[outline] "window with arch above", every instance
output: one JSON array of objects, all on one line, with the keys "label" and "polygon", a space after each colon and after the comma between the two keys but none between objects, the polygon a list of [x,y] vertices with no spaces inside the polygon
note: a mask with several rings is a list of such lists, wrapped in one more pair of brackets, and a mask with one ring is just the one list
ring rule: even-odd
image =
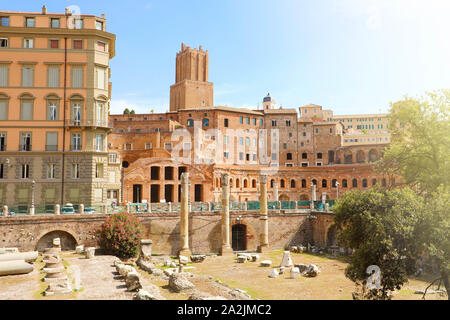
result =
[{"label": "window with arch above", "polygon": [[204,118],[202,122],[202,124],[204,127],[208,127],[209,125],[209,119],[205,118]]},{"label": "window with arch above", "polygon": [[295,180],[293,179],[291,179],[291,188],[295,188],[296,186]]},{"label": "window with arch above", "polygon": [[281,188],[285,188],[285,181],[286,180],[282,179],[280,181],[280,186]]},{"label": "window with arch above", "polygon": [[343,188],[347,188],[348,186],[348,184],[347,179],[343,179],[342,182],[342,186]]},{"label": "window with arch above", "polygon": [[302,179],[301,182],[301,186],[302,188],[306,188],[307,187],[306,180],[307,179]]},{"label": "window with arch above", "polygon": [[332,179],[332,187],[334,187],[335,189],[337,181],[336,179]]},{"label": "window with arch above", "polygon": [[362,185],[364,188],[368,187],[367,179],[363,179],[362,181]]},{"label": "window with arch above", "polygon": [[377,180],[375,179],[376,178],[372,179],[372,186],[375,186],[377,184]]},{"label": "window with arch above", "polygon": [[193,127],[194,123],[193,119],[188,119],[187,122],[187,127]]},{"label": "window with arch above", "polygon": [[356,178],[352,180],[352,187],[355,188],[358,186],[357,183],[357,179]]},{"label": "window with arch above", "polygon": [[328,180],[324,179],[322,181],[322,187],[325,188],[327,187],[327,181]]}]

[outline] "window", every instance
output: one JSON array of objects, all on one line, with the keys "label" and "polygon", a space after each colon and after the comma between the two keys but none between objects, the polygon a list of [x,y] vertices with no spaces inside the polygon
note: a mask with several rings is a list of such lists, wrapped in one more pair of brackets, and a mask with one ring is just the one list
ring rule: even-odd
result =
[{"label": "window", "polygon": [[78,19],[74,21],[74,28],[77,29],[82,29],[83,27],[83,21],[82,19]]},{"label": "window", "polygon": [[47,120],[58,120],[57,115],[57,103],[55,102],[48,102],[47,111]]},{"label": "window", "polygon": [[164,145],[164,149],[168,151],[171,151],[172,149],[172,143],[165,143]]},{"label": "window", "polygon": [[99,21],[96,21],[96,28],[97,30],[101,30],[102,32],[103,28],[103,22]]},{"label": "window", "polygon": [[362,185],[364,188],[368,187],[368,184],[367,179],[363,179],[362,181]]},{"label": "window", "polygon": [[34,40],[32,39],[24,39],[23,42],[23,47],[26,48],[33,48],[34,46]]},{"label": "window", "polygon": [[243,160],[244,156],[243,152],[239,152],[239,160]]},{"label": "window", "polygon": [[31,66],[23,66],[22,69],[22,86],[25,87],[31,87],[33,86],[34,74],[34,68]]},{"label": "window", "polygon": [[104,150],[103,143],[104,139],[104,135],[102,134],[96,134],[96,151],[102,151]]},{"label": "window", "polygon": [[5,48],[9,47],[8,46],[8,39],[6,38],[0,38],[0,47]]},{"label": "window", "polygon": [[57,151],[58,147],[57,142],[58,133],[56,132],[47,132],[46,135],[46,151]]},{"label": "window", "polygon": [[127,150],[132,150],[132,143],[125,143],[124,145],[124,149]]},{"label": "window", "polygon": [[250,161],[250,154],[246,154],[246,161]]},{"label": "window", "polygon": [[59,48],[59,40],[55,39],[51,39],[49,40],[50,44],[50,48],[56,49]]},{"label": "window", "polygon": [[29,173],[30,173],[29,171],[30,167],[29,169],[29,164],[22,164],[21,169],[21,178],[24,179],[28,179],[29,177]]},{"label": "window", "polygon": [[191,119],[188,119],[187,123],[187,127],[193,127],[194,123],[195,122]]},{"label": "window", "polygon": [[240,124],[243,124],[243,118],[244,117],[240,116],[240,121],[239,119]]},{"label": "window", "polygon": [[33,101],[27,100],[21,100],[21,110],[20,119],[23,120],[33,120]]},{"label": "window", "polygon": [[306,133],[305,131],[301,134],[305,137],[306,137]]},{"label": "window", "polygon": [[322,166],[322,162],[316,162],[316,166]]},{"label": "window", "polygon": [[322,153],[317,153],[317,157],[318,159],[322,159]]},{"label": "window", "polygon": [[0,17],[0,26],[4,27],[8,27],[10,22],[10,18],[8,17]]},{"label": "window", "polygon": [[306,162],[302,162],[301,165],[301,167],[308,167],[308,163]]},{"label": "window", "polygon": [[8,101],[6,100],[0,100],[0,120],[8,120]]},{"label": "window", "polygon": [[302,153],[302,159],[307,159],[307,153]]},{"label": "window", "polygon": [[355,188],[358,186],[357,181],[357,180],[355,177],[352,181],[352,187]]},{"label": "window", "polygon": [[246,124],[250,124],[250,119],[248,116],[246,119]]},{"label": "window", "polygon": [[291,125],[291,121],[290,120],[286,120],[286,126],[290,127]]},{"label": "window", "polygon": [[318,134],[319,133],[319,129],[317,128],[315,128],[315,133]]},{"label": "window", "polygon": [[152,149],[152,143],[150,142],[145,144],[145,149],[147,150]]},{"label": "window", "polygon": [[4,177],[4,164],[2,163],[0,163],[0,179],[3,179]]},{"label": "window", "polygon": [[286,150],[287,148],[287,144],[285,143],[283,143],[283,149]]},{"label": "window", "polygon": [[81,133],[72,133],[71,138],[71,150],[74,151],[80,151],[81,149]]},{"label": "window", "polygon": [[271,158],[273,160],[277,160],[277,154],[276,153],[272,153]]},{"label": "window", "polygon": [[8,86],[9,74],[9,66],[5,64],[4,65],[0,64],[0,87],[6,87]]},{"label": "window", "polygon": [[72,120],[75,125],[80,125],[81,121],[81,104],[79,103],[73,103],[72,106]]},{"label": "window", "polygon": [[250,146],[250,138],[246,137],[246,146]]},{"label": "window", "polygon": [[105,68],[97,68],[97,88],[101,89],[105,89],[106,75],[105,76],[106,70]]},{"label": "window", "polygon": [[74,179],[79,179],[80,177],[80,164],[78,163],[72,163],[71,178]]},{"label": "window", "polygon": [[224,143],[225,145],[228,144],[228,136],[226,135],[224,135]]},{"label": "window", "polygon": [[302,188],[306,188],[307,187],[306,180],[307,179],[302,179],[301,182],[301,186]]},{"label": "window", "polygon": [[81,40],[73,40],[73,49],[79,49],[77,50],[83,49],[83,41]]},{"label": "window", "polygon": [[202,120],[202,124],[204,127],[208,127],[209,125],[209,119],[206,118]]},{"label": "window", "polygon": [[244,141],[243,137],[239,137],[239,143],[240,145],[244,145]]},{"label": "window", "polygon": [[277,125],[277,121],[276,120],[272,120],[272,127],[278,126]]},{"label": "window", "polygon": [[106,44],[104,42],[98,41],[97,44],[97,50],[100,51],[105,52],[106,50]]},{"label": "window", "polygon": [[229,125],[229,119],[225,118],[224,121],[224,127],[228,127]]},{"label": "window", "polygon": [[372,179],[372,186],[375,186],[377,184],[377,180],[375,179],[376,178]]},{"label": "window", "polygon": [[257,126],[256,125],[256,118],[253,118],[253,125]]},{"label": "window", "polygon": [[0,151],[6,151],[6,133],[4,132],[2,133],[0,133]]},{"label": "window", "polygon": [[103,164],[101,163],[96,163],[95,177],[98,178],[103,178]]},{"label": "window", "polygon": [[253,161],[257,161],[257,154],[253,154]]},{"label": "window", "polygon": [[343,179],[342,182],[342,186],[343,188],[347,188],[348,187],[348,183],[346,179]]},{"label": "window", "polygon": [[47,179],[55,179],[56,175],[56,164],[52,163],[48,163],[50,164],[47,164],[47,176],[46,174]]},{"label": "window", "polygon": [[59,75],[60,71],[59,66],[49,66],[48,69],[48,87],[55,88],[59,87]]},{"label": "window", "polygon": [[260,126],[263,126],[263,119],[260,119]]},{"label": "window", "polygon": [[26,23],[26,27],[35,27],[35,19],[33,18],[27,17],[29,18],[25,18]]},{"label": "window", "polygon": [[295,180],[293,178],[291,181],[291,188],[295,188],[296,186]]},{"label": "window", "polygon": [[292,153],[287,153],[286,158],[288,160],[292,160]]},{"label": "window", "polygon": [[60,28],[60,19],[56,18],[52,18],[51,21],[51,28]]},{"label": "window", "polygon": [[79,66],[73,66],[72,69],[72,87],[75,88],[82,88],[83,86],[83,77],[84,79],[83,72],[83,67]]},{"label": "window", "polygon": [[229,153],[228,152],[224,152],[224,158],[228,159]]}]

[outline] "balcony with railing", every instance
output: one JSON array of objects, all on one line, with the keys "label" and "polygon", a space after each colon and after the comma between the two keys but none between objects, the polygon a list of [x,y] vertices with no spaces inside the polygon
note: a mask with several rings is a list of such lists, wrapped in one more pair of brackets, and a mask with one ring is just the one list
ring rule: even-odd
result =
[{"label": "balcony with railing", "polygon": [[45,148],[46,151],[58,151],[58,145],[46,145]]},{"label": "balcony with railing", "polygon": [[71,119],[69,120],[65,120],[65,125],[71,127],[97,127],[108,128],[112,129],[113,127],[113,121],[105,120],[88,119],[76,120]]},{"label": "balcony with railing", "polygon": [[19,151],[31,151],[32,149],[32,145],[30,144],[20,144],[19,147]]},{"label": "balcony with railing", "polygon": [[120,157],[116,154],[118,153],[109,153],[108,159],[108,163],[111,164],[120,164]]}]

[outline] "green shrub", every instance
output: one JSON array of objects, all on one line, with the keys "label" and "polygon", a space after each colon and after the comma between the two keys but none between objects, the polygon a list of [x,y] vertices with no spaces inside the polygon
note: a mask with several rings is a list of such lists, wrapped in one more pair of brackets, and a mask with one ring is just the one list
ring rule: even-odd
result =
[{"label": "green shrub", "polygon": [[114,214],[108,217],[102,225],[95,231],[98,244],[103,249],[112,254],[122,258],[130,258],[136,256],[144,230],[142,223],[132,214],[123,212]]}]

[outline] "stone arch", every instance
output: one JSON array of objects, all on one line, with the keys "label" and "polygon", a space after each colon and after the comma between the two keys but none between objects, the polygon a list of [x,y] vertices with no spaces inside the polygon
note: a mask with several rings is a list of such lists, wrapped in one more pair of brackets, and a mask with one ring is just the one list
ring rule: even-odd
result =
[{"label": "stone arch", "polygon": [[357,150],[356,158],[356,162],[359,163],[364,163],[365,161],[365,154],[363,150],[359,150],[358,152]]},{"label": "stone arch", "polygon": [[[259,244],[259,237],[256,237],[258,234],[253,227],[253,225],[248,221],[244,218],[237,220],[236,217],[231,217],[230,222],[230,234],[232,237],[232,228],[234,225],[241,224],[246,226],[246,246],[247,250],[255,250]],[[232,238],[230,238],[231,242]]]},{"label": "stone arch", "polygon": [[289,201],[289,196],[285,194],[281,194],[279,197],[279,200],[282,201]]},{"label": "stone arch", "polygon": [[231,238],[232,242],[231,244],[234,251],[242,251],[247,250],[248,246],[247,245],[247,228],[246,224],[239,223],[237,224],[232,225],[231,230],[231,234],[232,234]]},{"label": "stone arch", "polygon": [[52,247],[52,242],[54,238],[60,238],[61,242],[61,246],[62,250],[75,250],[77,243],[76,238],[71,231],[60,229],[44,232],[39,238],[36,244],[35,250],[39,251],[43,251],[47,248]]},{"label": "stone arch", "polygon": [[346,152],[345,150],[344,157],[344,164],[352,164],[353,162],[353,154],[351,150],[347,150]]},{"label": "stone arch", "polygon": [[328,228],[326,235],[327,235],[327,245],[328,247],[332,247],[337,246],[337,229],[335,223]]},{"label": "stone arch", "polygon": [[369,157],[368,155],[369,161],[369,162],[373,162],[378,160],[379,156],[378,157],[378,153],[376,149],[371,149],[369,152]]},{"label": "stone arch", "polygon": [[307,201],[311,200],[309,198],[309,194],[301,194],[299,198],[299,201]]}]

